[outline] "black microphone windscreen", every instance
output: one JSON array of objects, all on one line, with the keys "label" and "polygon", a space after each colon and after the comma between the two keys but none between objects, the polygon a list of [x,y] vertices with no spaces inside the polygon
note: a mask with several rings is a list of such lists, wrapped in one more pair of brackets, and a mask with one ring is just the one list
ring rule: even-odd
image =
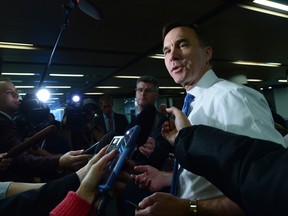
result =
[{"label": "black microphone windscreen", "polygon": [[23,152],[29,149],[40,142],[41,141],[42,141],[57,131],[55,130],[57,129],[55,125],[50,125],[38,132],[32,136],[8,151],[7,153],[7,157],[14,157]]},{"label": "black microphone windscreen", "polygon": [[154,125],[155,118],[157,111],[154,105],[150,105],[145,107],[144,108],[137,116],[135,120],[132,124],[131,123],[129,128],[130,128],[136,125],[139,125],[141,129],[137,139],[136,142],[138,147],[144,145],[150,135]]},{"label": "black microphone windscreen", "polygon": [[86,14],[97,20],[101,20],[103,17],[101,10],[94,5],[91,1],[92,0],[80,0],[78,4],[79,9],[83,11]]}]

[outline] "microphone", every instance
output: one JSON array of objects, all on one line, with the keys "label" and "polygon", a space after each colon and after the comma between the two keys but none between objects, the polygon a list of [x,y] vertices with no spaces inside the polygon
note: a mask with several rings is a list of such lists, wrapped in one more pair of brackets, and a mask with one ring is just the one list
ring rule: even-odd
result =
[{"label": "microphone", "polygon": [[102,17],[102,13],[99,8],[96,7],[95,4],[92,3],[91,0],[63,0],[63,8],[69,12],[72,12],[70,11],[78,6],[80,10],[89,16],[97,20],[101,20],[103,16]]},{"label": "microphone", "polygon": [[154,105],[147,105],[149,106],[145,106],[142,111],[138,114],[135,120],[129,127],[130,128],[136,125],[139,125],[141,129],[137,139],[136,138],[137,147],[139,147],[146,143],[147,140],[150,135],[154,125],[155,118],[157,111]]},{"label": "microphone", "polygon": [[35,134],[24,141],[20,144],[16,146],[8,151],[6,157],[14,157],[23,152],[27,150],[46,138],[56,132],[56,128],[57,129],[55,125],[50,125]]},{"label": "microphone", "polygon": [[99,152],[103,147],[110,143],[113,138],[115,135],[116,134],[115,131],[111,131],[107,133],[101,138],[101,140],[91,146],[82,153],[83,154],[95,154]]},{"label": "microphone", "polygon": [[103,16],[101,10],[94,5],[91,1],[92,0],[76,0],[78,4],[79,9],[86,14],[91,17],[97,20],[102,20]]}]

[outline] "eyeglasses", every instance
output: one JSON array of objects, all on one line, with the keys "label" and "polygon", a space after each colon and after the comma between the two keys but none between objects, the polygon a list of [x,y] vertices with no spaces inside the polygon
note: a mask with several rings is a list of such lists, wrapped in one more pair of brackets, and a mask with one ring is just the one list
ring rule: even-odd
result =
[{"label": "eyeglasses", "polygon": [[150,89],[136,88],[136,90],[135,88],[136,92],[141,93],[148,93],[159,92],[157,90],[151,89]]}]

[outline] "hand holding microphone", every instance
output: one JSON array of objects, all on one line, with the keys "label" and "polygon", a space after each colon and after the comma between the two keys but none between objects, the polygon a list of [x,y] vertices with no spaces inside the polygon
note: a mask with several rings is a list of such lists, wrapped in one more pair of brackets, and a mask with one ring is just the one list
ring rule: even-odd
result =
[{"label": "hand holding microphone", "polygon": [[27,139],[13,148],[9,150],[5,156],[3,157],[8,158],[12,158],[25,151],[29,149],[38,143],[42,141],[51,135],[56,132],[56,126],[54,125],[49,125],[49,126],[43,129]]}]

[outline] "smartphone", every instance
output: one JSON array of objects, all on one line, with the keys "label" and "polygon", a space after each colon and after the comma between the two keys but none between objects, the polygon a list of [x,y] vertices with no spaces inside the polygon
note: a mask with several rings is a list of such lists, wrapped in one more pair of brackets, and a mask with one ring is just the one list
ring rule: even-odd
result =
[{"label": "smartphone", "polygon": [[136,204],[129,200],[125,200],[125,204],[128,204],[132,206],[137,210],[141,210],[141,208]]},{"label": "smartphone", "polygon": [[110,143],[112,139],[113,139],[115,135],[115,131],[111,131],[109,132],[102,137],[101,140],[100,140],[96,143],[91,146],[84,151],[83,152],[82,154],[96,154],[105,146],[109,143]]},{"label": "smartphone", "polygon": [[121,142],[124,137],[125,136],[114,136],[111,141],[106,151],[106,153],[108,153],[119,146]]},{"label": "smartphone", "polygon": [[116,149],[116,154],[115,156],[110,163],[107,169],[102,178],[101,183],[99,186],[99,190],[101,194],[108,192],[111,188],[116,179],[124,164],[125,160],[131,158],[137,147],[136,140],[138,136],[140,131],[140,127],[139,125],[135,125],[135,126],[126,131],[126,133],[122,136],[115,136],[112,140],[107,149],[106,154],[114,149]]}]

